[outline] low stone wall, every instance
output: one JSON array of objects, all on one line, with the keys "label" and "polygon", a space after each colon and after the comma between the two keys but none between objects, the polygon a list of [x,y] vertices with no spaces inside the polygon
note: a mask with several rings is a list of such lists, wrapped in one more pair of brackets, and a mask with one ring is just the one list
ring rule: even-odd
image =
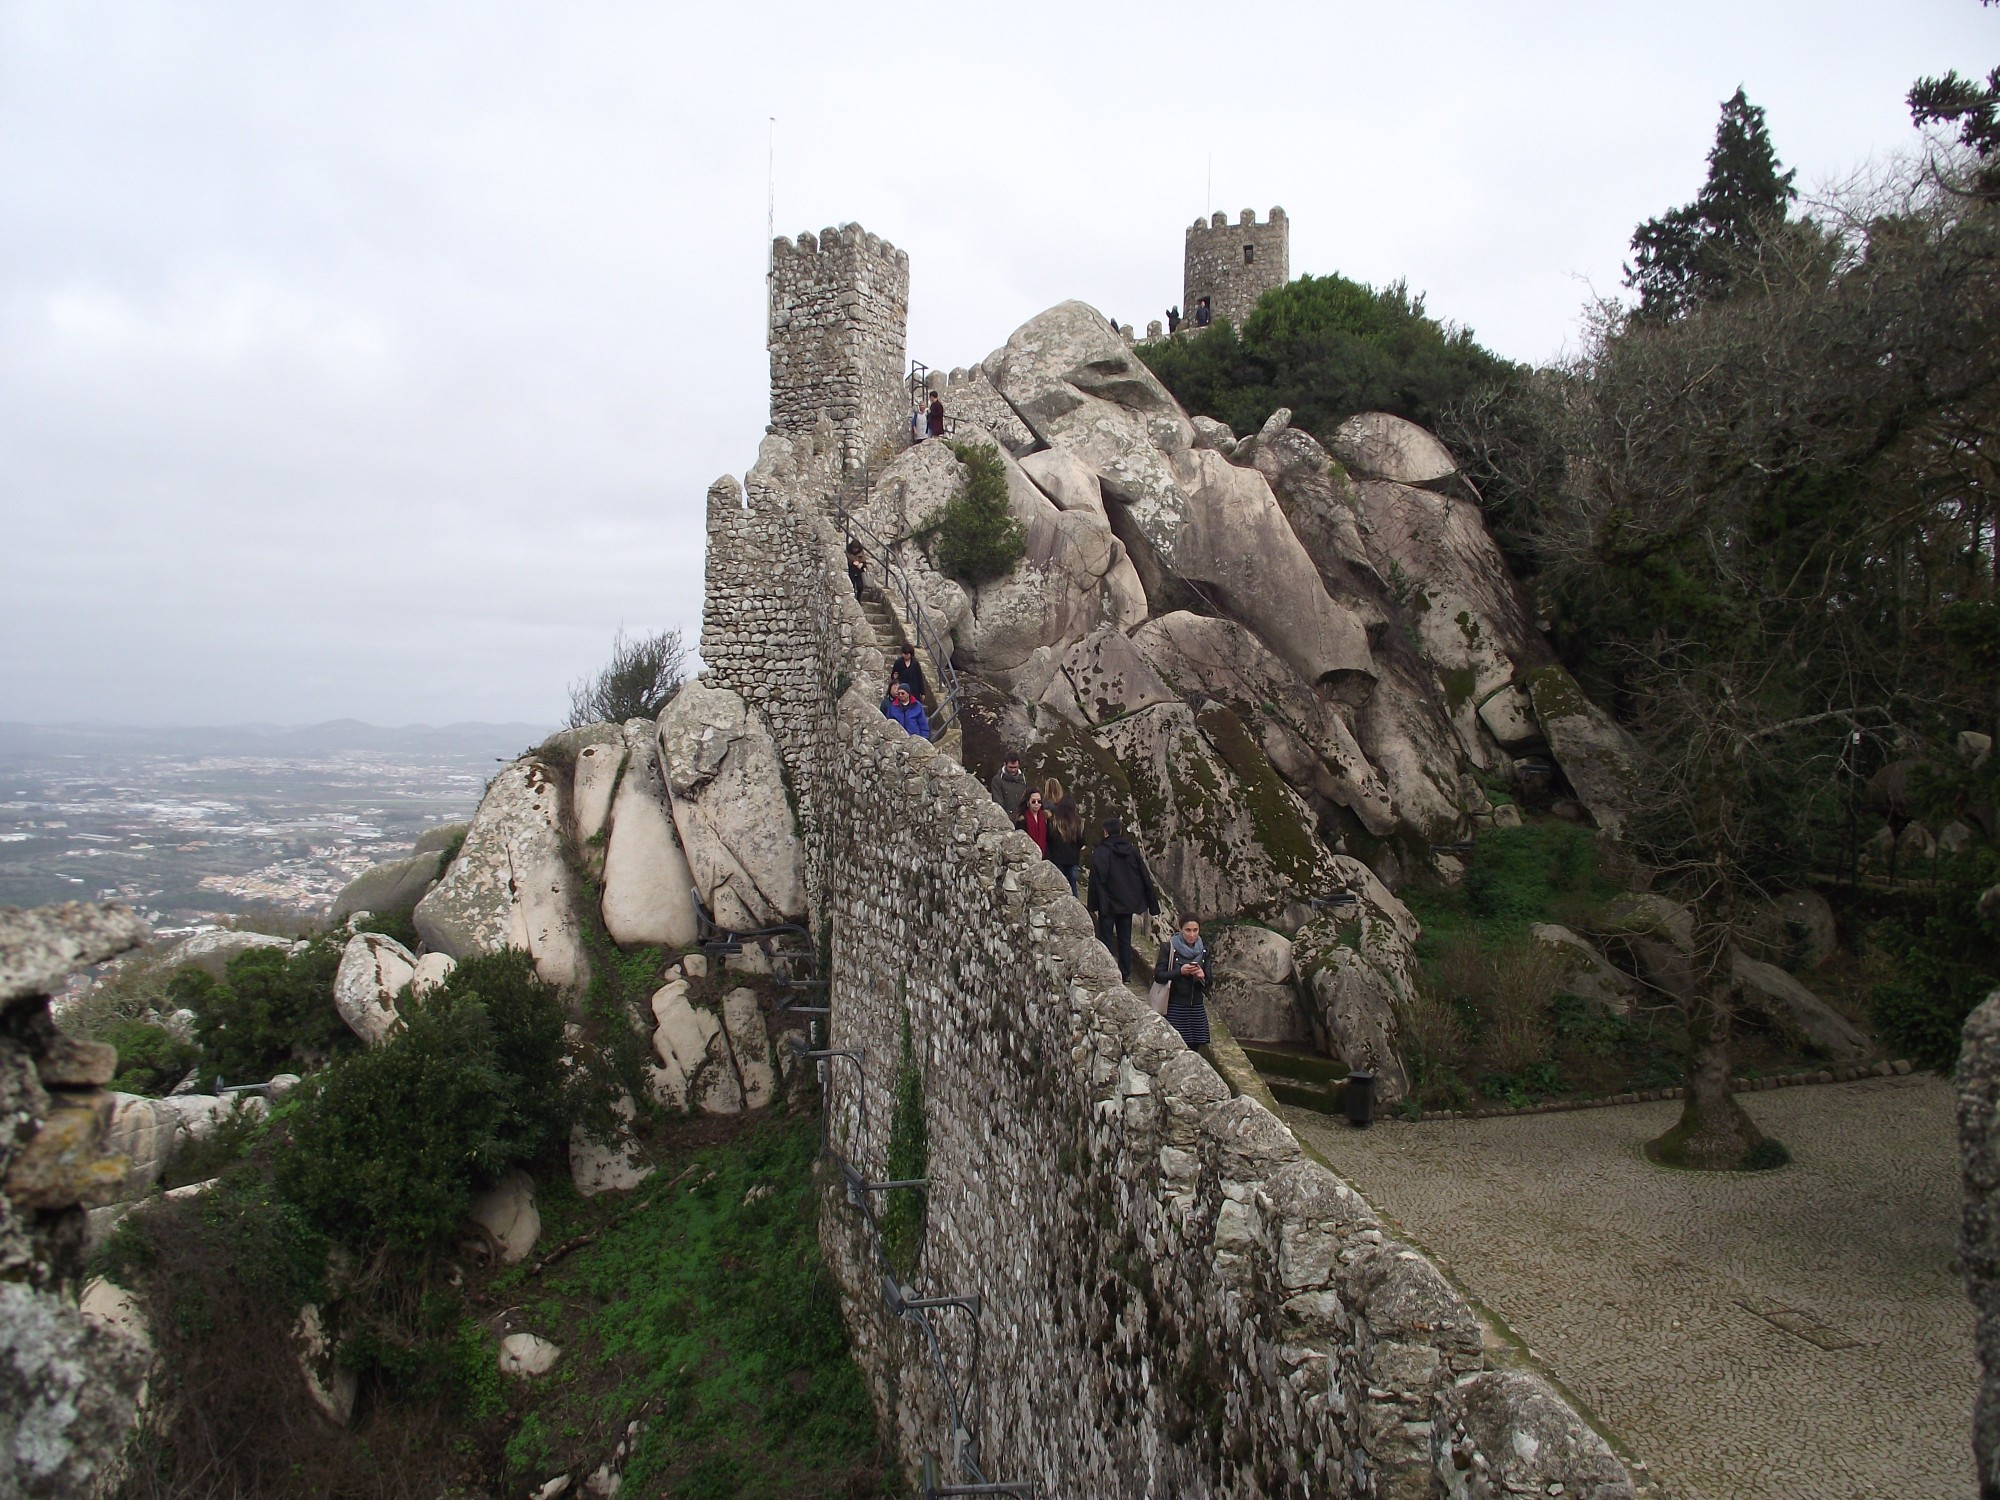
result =
[{"label": "low stone wall", "polygon": [[1975,1339],[1981,1369],[1972,1427],[1980,1500],[2000,1500],[2000,991],[1996,991],[1974,1010],[1966,1022],[1957,1073],[1959,1130],[1964,1198],[1959,1255],[1975,1314]]},{"label": "low stone wall", "polygon": [[[837,442],[825,429],[814,440],[767,439],[745,493],[725,479],[710,490],[708,588],[702,648],[712,674],[766,711],[781,746],[806,848],[813,918],[832,941],[831,1046],[860,1053],[827,1063],[830,1144],[870,1179],[884,1178],[902,1037],[922,1072],[931,1194],[916,1294],[979,1297],[978,1317],[934,1313],[941,1354],[988,1480],[1033,1483],[1039,1496],[1630,1496],[1631,1483],[1604,1443],[1536,1376],[1485,1370],[1477,1319],[1432,1264],[1388,1233],[1358,1194],[1304,1155],[1287,1128],[1257,1101],[1233,1097],[1213,1069],[1122,983],[1065,882],[961,767],[884,719],[876,706],[887,666],[841,576],[840,541],[820,509],[836,480]],[[922,1331],[887,1306],[874,1236],[830,1170],[820,1233],[876,1403],[913,1473],[929,1454],[955,1482],[948,1395]]]}]

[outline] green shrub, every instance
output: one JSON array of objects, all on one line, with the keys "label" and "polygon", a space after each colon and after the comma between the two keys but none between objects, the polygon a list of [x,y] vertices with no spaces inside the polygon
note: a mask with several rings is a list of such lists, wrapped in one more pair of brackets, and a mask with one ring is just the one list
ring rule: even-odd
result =
[{"label": "green shrub", "polygon": [[365,930],[388,937],[414,953],[422,943],[414,921],[414,905],[393,911],[369,913]]},{"label": "green shrub", "polygon": [[952,451],[968,471],[968,478],[927,534],[929,547],[939,569],[948,576],[974,586],[1008,576],[1024,555],[1024,533],[1010,511],[1004,466],[996,448],[988,444],[952,444]]},{"label": "green shrub", "polygon": [[1929,911],[1913,922],[1883,921],[1870,931],[1876,966],[1892,976],[1871,988],[1870,1008],[1877,1035],[1892,1054],[1945,1074],[1956,1066],[1965,1018],[2000,982],[2000,933],[1978,913],[1978,895],[2000,877],[2000,856],[1990,849],[1977,849],[1937,861],[1938,881]]},{"label": "green shrub", "polygon": [[501,1078],[508,1121],[503,1131],[503,1145],[515,1159],[532,1159],[566,1134],[569,1122],[565,1090],[564,1010],[559,990],[539,976],[529,955],[510,948],[495,954],[471,956],[458,964],[443,987],[424,1003],[467,1002],[482,1006],[494,1032],[494,1062]]},{"label": "green shrub", "polygon": [[331,1001],[343,946],[331,936],[318,936],[296,953],[273,947],[250,949],[231,958],[220,983],[199,969],[181,968],[167,984],[169,1003],[194,1010],[205,1079],[219,1074],[232,1083],[262,1081],[281,1071],[298,1071],[356,1043]]},{"label": "green shrub", "polygon": [[222,1116],[208,1133],[198,1139],[181,1137],[163,1167],[160,1183],[166,1189],[218,1178],[243,1158],[252,1146],[268,1132],[265,1117],[246,1108],[251,1095],[238,1094],[230,1111]]},{"label": "green shrub", "polygon": [[102,1028],[97,1038],[118,1048],[118,1071],[110,1086],[116,1091],[158,1097],[176,1085],[201,1058],[199,1047],[172,1034],[162,1026],[135,1019],[117,1019]]},{"label": "green shrub", "polygon": [[1381,410],[1433,427],[1444,409],[1510,368],[1476,342],[1470,331],[1429,317],[1422,295],[1413,296],[1400,280],[1379,290],[1338,275],[1305,276],[1264,294],[1239,333],[1224,321],[1201,333],[1141,345],[1143,360],[1190,412],[1213,416],[1242,433],[1254,432],[1277,407],[1291,407],[1297,427],[1323,436],[1356,412]]},{"label": "green shrub", "polygon": [[417,1252],[456,1227],[476,1186],[495,1179],[511,1160],[505,1142],[507,1115],[491,1023],[478,1003],[434,1003],[409,1013],[403,1029],[380,1047],[342,1058],[311,1082],[304,1108],[294,1117],[274,1159],[274,1180],[281,1195],[298,1206],[316,1228],[357,1248]]},{"label": "green shrub", "polygon": [[536,978],[525,955],[511,952],[466,962],[443,987],[406,1012],[403,1027],[379,1047],[343,1057],[310,1082],[304,1102],[285,1130],[272,1166],[278,1190],[320,1229],[358,1249],[420,1250],[455,1229],[474,1193],[515,1163],[532,1158],[558,1138],[564,1125],[562,1009],[555,990]]},{"label": "green shrub", "polygon": [[434,1289],[414,1295],[376,1299],[373,1306],[346,1308],[349,1327],[340,1344],[340,1363],[404,1404],[439,1403],[462,1418],[479,1421],[504,1411],[506,1403],[492,1337],[478,1321],[466,1315],[461,1297],[450,1290]]}]

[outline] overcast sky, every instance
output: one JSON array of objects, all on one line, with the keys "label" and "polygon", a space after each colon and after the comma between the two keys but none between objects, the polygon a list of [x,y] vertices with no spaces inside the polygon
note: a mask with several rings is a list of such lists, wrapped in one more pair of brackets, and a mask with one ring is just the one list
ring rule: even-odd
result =
[{"label": "overcast sky", "polygon": [[775,115],[778,232],[857,220],[911,254],[911,355],[939,368],[975,362],[1042,307],[1077,296],[1140,326],[1178,300],[1183,228],[1205,209],[1288,209],[1293,271],[1398,278],[1504,355],[1531,361],[1559,353],[1590,290],[1615,291],[1633,224],[1695,193],[1721,100],[1743,83],[1805,187],[1918,146],[1902,97],[1917,75],[2000,63],[2000,13],[1967,0],[1884,3],[1458,4],[669,4],[0,3],[0,720],[180,723],[557,719],[570,682],[602,663],[615,629],[699,628],[704,490],[750,463],[766,417],[763,311],[768,117]]}]

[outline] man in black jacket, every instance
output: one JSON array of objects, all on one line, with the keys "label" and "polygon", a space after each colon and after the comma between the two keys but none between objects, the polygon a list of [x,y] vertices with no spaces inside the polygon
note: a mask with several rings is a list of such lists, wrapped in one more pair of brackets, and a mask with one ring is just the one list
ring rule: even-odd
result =
[{"label": "man in black jacket", "polygon": [[922,702],[929,697],[929,687],[921,664],[916,660],[913,646],[906,643],[901,646],[898,658],[892,665],[890,675],[890,691],[899,683],[907,687],[913,697]]},{"label": "man in black jacket", "polygon": [[1098,937],[1117,961],[1122,979],[1130,979],[1134,958],[1131,940],[1133,915],[1141,911],[1155,916],[1159,909],[1156,888],[1146,864],[1137,847],[1124,837],[1119,819],[1107,817],[1102,824],[1104,836],[1091,853],[1091,876],[1087,906],[1096,916]]}]

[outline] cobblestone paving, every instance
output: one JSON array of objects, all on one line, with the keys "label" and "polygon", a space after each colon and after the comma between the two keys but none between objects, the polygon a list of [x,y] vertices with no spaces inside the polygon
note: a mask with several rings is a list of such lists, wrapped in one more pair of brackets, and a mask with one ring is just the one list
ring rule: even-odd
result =
[{"label": "cobblestone paving", "polygon": [[1638,1149],[1678,1117],[1679,1103],[1353,1130],[1321,1114],[1285,1108],[1286,1120],[1409,1236],[1434,1254],[1473,1296],[1495,1311],[1676,1500],[1968,1500],[1975,1494],[1969,1432],[1975,1368],[1971,1313],[1954,1258],[1959,1199],[1952,1089],[1942,1079],[1915,1076],[1760,1093],[1742,1101],[1759,1125],[1791,1148],[1793,1165],[1769,1174],[1699,1174],[1654,1167]]}]

